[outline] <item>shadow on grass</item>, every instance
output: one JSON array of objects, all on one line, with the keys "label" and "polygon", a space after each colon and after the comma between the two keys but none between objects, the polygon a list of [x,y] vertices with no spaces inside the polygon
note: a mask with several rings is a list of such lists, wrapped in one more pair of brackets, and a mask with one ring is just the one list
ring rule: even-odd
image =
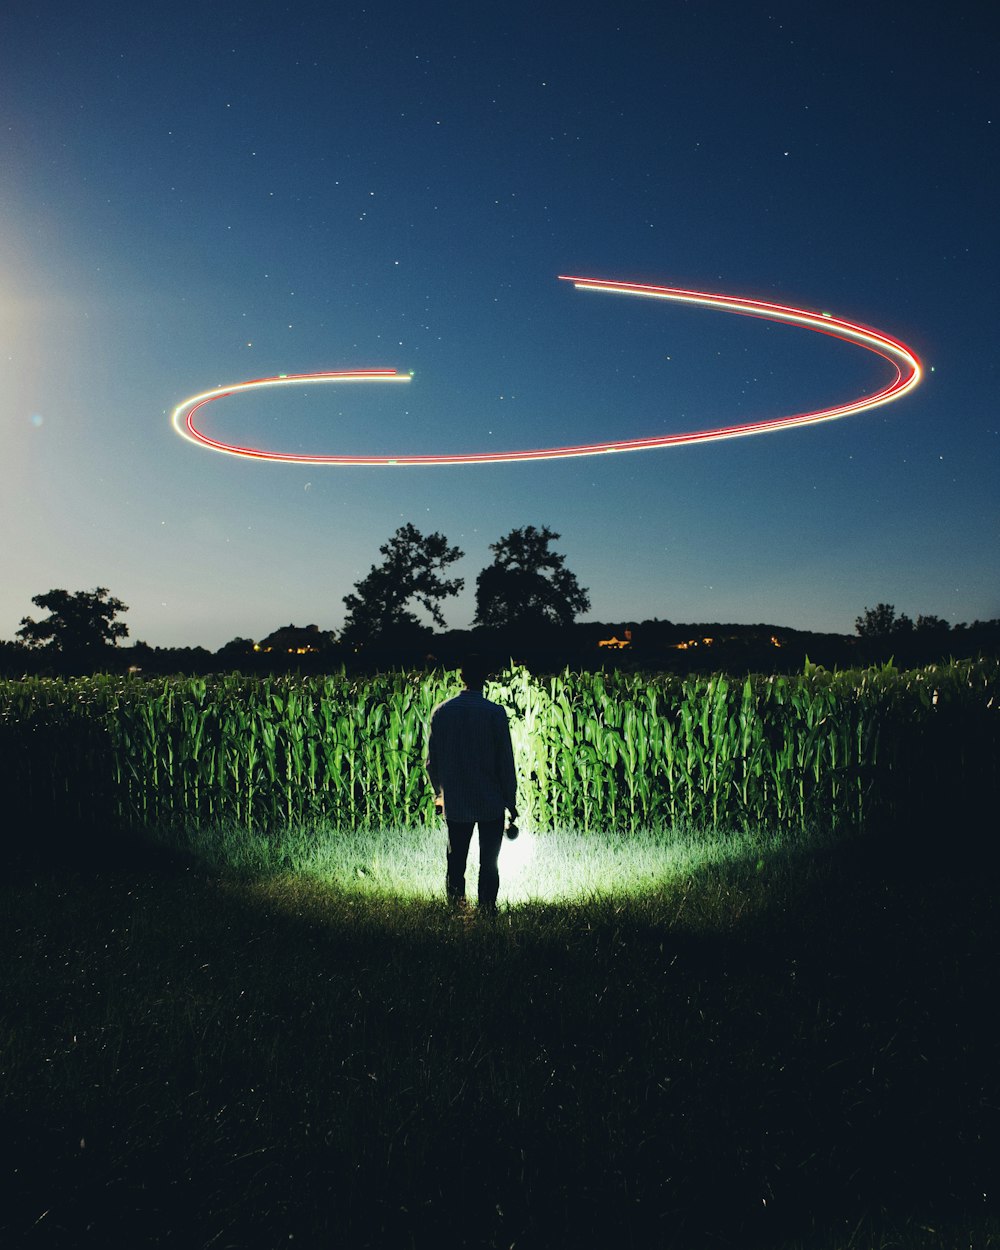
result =
[{"label": "shadow on grass", "polygon": [[639,897],[511,907],[494,922],[432,902],[355,894],[296,877],[255,880],[205,872],[186,859],[131,841],[97,862],[89,854],[21,866],[4,890],[4,1119],[17,1171],[6,1170],[0,1228],[9,1245],[322,1245],[614,1246],[948,1245],[990,1211],[998,1094],[991,1026],[997,945],[989,880],[959,864],[899,874],[862,841],[803,860],[706,868]]}]

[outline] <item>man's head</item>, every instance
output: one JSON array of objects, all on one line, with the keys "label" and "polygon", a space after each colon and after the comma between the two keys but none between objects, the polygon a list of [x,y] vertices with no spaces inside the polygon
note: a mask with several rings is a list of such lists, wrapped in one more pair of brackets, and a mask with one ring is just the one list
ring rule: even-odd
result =
[{"label": "man's head", "polygon": [[481,655],[470,655],[464,660],[461,667],[461,677],[466,688],[472,690],[481,690],[486,680],[491,676],[492,668]]}]

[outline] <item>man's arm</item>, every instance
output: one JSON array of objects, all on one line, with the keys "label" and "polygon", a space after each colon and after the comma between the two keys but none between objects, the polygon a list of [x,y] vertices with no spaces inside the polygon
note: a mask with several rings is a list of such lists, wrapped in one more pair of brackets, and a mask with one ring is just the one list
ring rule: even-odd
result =
[{"label": "man's arm", "polygon": [[498,743],[499,759],[499,773],[505,805],[513,819],[517,814],[516,801],[517,783],[513,752],[507,715],[503,712],[502,721],[498,718],[499,739]]}]

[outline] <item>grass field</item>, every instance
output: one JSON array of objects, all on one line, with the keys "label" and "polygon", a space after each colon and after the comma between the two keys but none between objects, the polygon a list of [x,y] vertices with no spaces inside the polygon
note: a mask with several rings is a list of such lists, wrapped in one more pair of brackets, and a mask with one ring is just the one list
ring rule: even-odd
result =
[{"label": "grass field", "polygon": [[263,843],[232,830],[198,831],[168,848],[131,839],[95,855],[89,833],[29,846],[0,889],[3,1170],[0,1245],[23,1247],[559,1246],[976,1249],[1000,1244],[995,1192],[1000,1089],[993,1024],[999,942],[988,837],[824,840],[650,835],[633,840],[551,833],[504,846],[499,919],[452,912],[443,903],[443,835],[421,831],[333,838],[314,828]]}]

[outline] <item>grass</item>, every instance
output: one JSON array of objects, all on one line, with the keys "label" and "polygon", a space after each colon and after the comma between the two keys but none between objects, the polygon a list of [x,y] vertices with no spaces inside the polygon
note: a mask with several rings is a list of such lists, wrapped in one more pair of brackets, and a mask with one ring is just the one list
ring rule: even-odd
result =
[{"label": "grass", "polygon": [[933,837],[907,858],[861,840],[784,843],[756,836],[645,835],[634,843],[567,832],[537,837],[533,858],[517,871],[506,844],[501,859],[501,916],[494,922],[444,906],[442,833],[366,833],[340,841],[303,828],[276,841],[250,843],[225,829],[168,849],[134,841],[18,865],[0,888],[0,1095],[8,1161],[0,1174],[0,1243],[14,1247],[516,1246],[731,1247],[783,1250],[952,1250],[1000,1245],[995,1188],[999,1090],[993,1024],[998,945],[991,872]]},{"label": "grass", "polygon": [[[753,830],[707,833],[680,829],[582,834],[566,828],[537,834],[522,824],[518,839],[504,840],[501,851],[501,905],[544,902],[571,902],[653,894],[700,870],[741,867],[750,873],[768,864],[772,872],[780,865],[834,843],[832,835],[769,833]],[[428,901],[442,897],[447,832],[441,820],[429,828],[337,830],[323,824],[283,826],[266,835],[249,836],[245,828],[233,823],[165,830],[158,835],[162,845],[181,851],[215,869],[252,877],[285,878],[293,891],[308,881],[369,898]],[[467,875],[468,894],[474,900],[479,863],[478,842],[474,837],[470,850]]]}]

